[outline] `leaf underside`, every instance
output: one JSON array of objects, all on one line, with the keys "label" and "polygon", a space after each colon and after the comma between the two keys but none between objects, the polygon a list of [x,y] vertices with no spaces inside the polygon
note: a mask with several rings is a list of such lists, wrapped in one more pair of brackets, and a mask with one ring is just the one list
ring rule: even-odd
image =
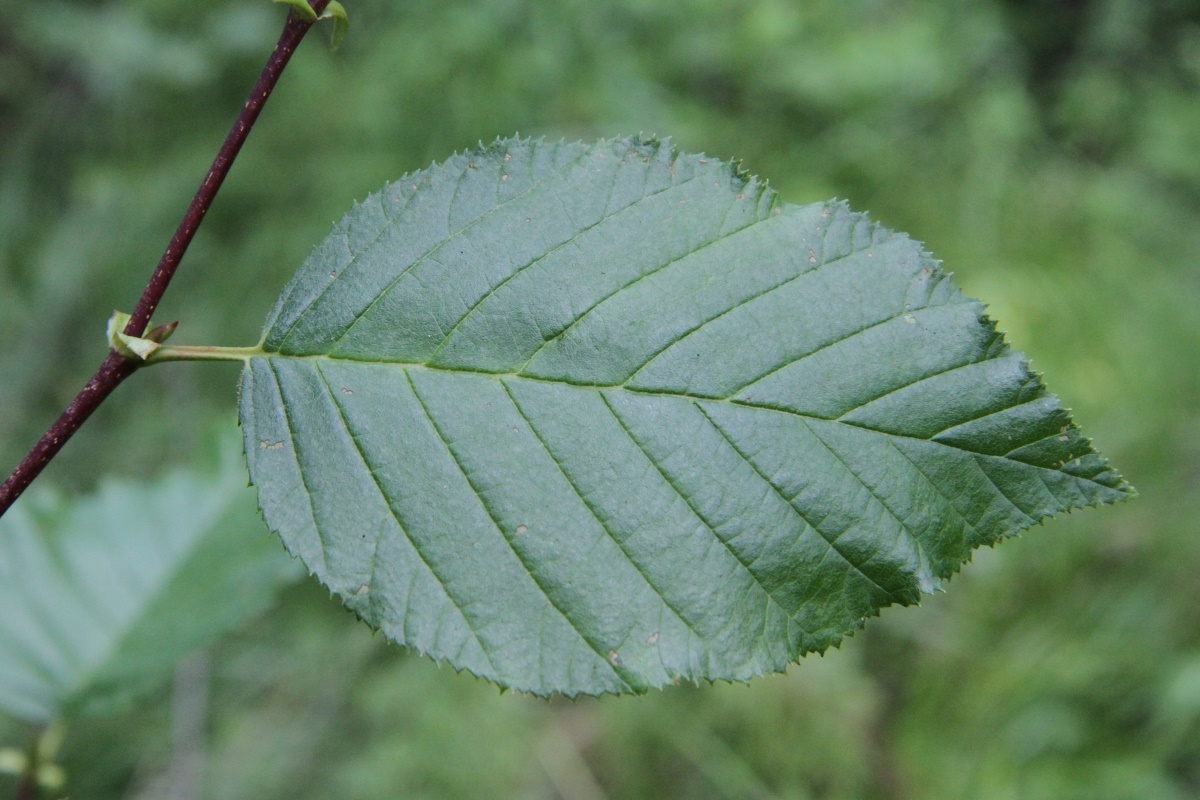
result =
[{"label": "leaf underside", "polygon": [[267,321],[262,349],[245,367],[240,402],[247,458],[266,520],[291,550],[360,617],[399,643],[506,686],[540,695],[638,692],[681,680],[745,680],[834,645],[886,605],[915,603],[968,560],[973,548],[1010,536],[1057,511],[1119,500],[1131,491],[1094,451],[1021,355],[1008,348],[978,302],[965,298],[920,246],[838,203],[783,205],[764,184],[714,159],[677,153],[664,141],[618,140],[585,145],[506,140],[406,177],[352,210],[300,268]]}]

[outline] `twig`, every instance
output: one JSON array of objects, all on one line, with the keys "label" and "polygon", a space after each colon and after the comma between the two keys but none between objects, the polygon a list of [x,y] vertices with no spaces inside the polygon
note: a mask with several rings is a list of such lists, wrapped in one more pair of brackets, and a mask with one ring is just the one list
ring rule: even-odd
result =
[{"label": "twig", "polygon": [[[259,78],[169,244],[133,312],[123,333],[131,336],[142,337],[153,313],[161,300],[179,264],[259,115],[295,50],[315,21],[290,10],[281,35]],[[104,400],[142,364],[117,354],[111,351],[100,367],[78,395],[0,487],[0,517],[4,514]],[[316,15],[320,15],[331,0],[307,0]]]},{"label": "twig", "polygon": [[37,777],[36,773],[26,773],[23,774],[15,796],[16,800],[36,800],[39,794]]}]

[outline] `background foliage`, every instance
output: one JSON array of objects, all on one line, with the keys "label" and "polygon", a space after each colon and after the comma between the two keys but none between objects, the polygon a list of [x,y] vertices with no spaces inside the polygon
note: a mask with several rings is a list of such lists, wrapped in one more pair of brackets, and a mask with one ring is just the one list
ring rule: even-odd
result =
[{"label": "background foliage", "polygon": [[[867,798],[1185,798],[1200,792],[1200,536],[1200,313],[1200,3],[1181,0],[985,0],[965,5],[901,0],[721,2],[717,0],[361,0],[350,8],[354,29],[336,56],[314,40],[300,52],[197,240],[159,318],[182,320],[179,343],[250,345],[282,283],[356,197],[452,151],[513,133],[587,139],[641,131],[672,135],[682,148],[742,159],[796,204],[837,196],[923,241],[991,311],[1143,496],[1135,503],[1056,521],[996,551],[983,551],[950,589],[918,610],[890,611],[838,651],[747,687],[682,687],[638,700],[550,704],[507,694],[384,645],[311,583],[289,590],[275,610],[181,669],[174,683],[124,715],[88,720],[69,729],[62,757],[76,798],[160,797],[171,779],[190,797]],[[134,300],[273,41],[282,11],[263,0],[42,0],[0,6],[0,342],[0,462],[10,468],[102,358],[104,320]],[[124,476],[148,475],[207,448],[211,421],[233,425],[233,367],[176,365],[140,374],[85,429],[45,479],[82,491],[115,464]],[[0,719],[0,745],[23,745],[27,730]],[[188,772],[186,757],[207,752],[206,768]],[[185,736],[188,714],[205,737]]]}]

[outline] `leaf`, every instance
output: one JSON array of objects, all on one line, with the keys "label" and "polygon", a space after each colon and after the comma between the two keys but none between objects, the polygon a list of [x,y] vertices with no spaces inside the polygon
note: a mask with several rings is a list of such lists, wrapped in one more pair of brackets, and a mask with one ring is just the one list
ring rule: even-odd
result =
[{"label": "leaf", "polygon": [[40,723],[62,713],[104,713],[165,677],[181,657],[207,644],[268,607],[280,587],[296,578],[295,566],[264,531],[255,511],[253,493],[245,487],[245,473],[235,460],[226,459],[224,468],[214,477],[179,471],[151,484],[109,480],[92,495],[72,501],[47,493],[27,495],[0,522],[0,711]]},{"label": "leaf", "polygon": [[318,18],[316,13],[309,4],[307,0],[273,0],[274,3],[280,3],[285,4],[291,7],[296,15],[302,19],[307,20],[314,21]]},{"label": "leaf", "polygon": [[[143,361],[147,360],[151,355],[161,347],[161,342],[149,337],[144,338],[127,335],[123,331],[124,327],[130,322],[131,316],[122,312],[115,311],[107,323],[106,335],[111,348],[127,358]],[[159,333],[159,329],[155,329],[154,333]]]},{"label": "leaf", "polygon": [[320,19],[333,19],[333,30],[331,34],[331,49],[335,51],[341,46],[349,30],[349,21],[347,12],[343,5],[336,0],[332,0],[328,5],[325,12],[321,15]]},{"label": "leaf", "polygon": [[618,140],[588,146],[509,140],[463,155],[392,184],[347,215],[287,286],[266,325],[261,352],[247,361],[240,397],[247,457],[267,523],[350,608],[393,640],[509,687],[541,695],[637,692],[681,680],[744,680],[835,644],[885,605],[914,603],[960,567],[975,547],[999,541],[1060,510],[1119,500],[1132,492],[1090,447],[1021,356],[1008,348],[977,302],[964,298],[920,246],[835,203],[783,205],[765,185],[714,159],[676,153],[665,142]]}]

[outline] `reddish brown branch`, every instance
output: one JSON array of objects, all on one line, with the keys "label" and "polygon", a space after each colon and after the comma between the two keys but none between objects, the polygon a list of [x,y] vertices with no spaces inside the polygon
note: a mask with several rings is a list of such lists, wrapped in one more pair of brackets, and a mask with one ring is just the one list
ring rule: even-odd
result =
[{"label": "reddish brown branch", "polygon": [[[169,244],[133,312],[124,332],[132,337],[143,335],[178,266],[258,117],[295,50],[314,23],[291,10],[278,41],[261,74]],[[95,410],[140,364],[111,351],[104,362],[78,395],[0,487],[0,516],[2,516]],[[309,4],[317,14],[322,13],[331,0],[309,0]]]}]

